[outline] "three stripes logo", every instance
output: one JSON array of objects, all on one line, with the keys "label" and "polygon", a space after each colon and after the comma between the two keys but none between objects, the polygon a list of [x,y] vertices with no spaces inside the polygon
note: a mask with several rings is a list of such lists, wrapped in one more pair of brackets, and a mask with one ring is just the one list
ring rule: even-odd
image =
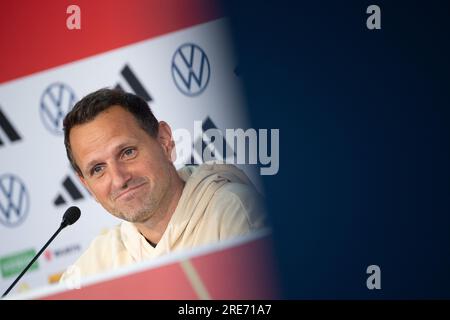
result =
[{"label": "three stripes logo", "polygon": [[6,140],[8,140],[11,142],[15,142],[21,140],[21,138],[18,132],[17,131],[3,112],[1,108],[0,109],[0,148],[4,145]]},{"label": "three stripes logo", "polygon": [[128,65],[125,65],[123,69],[121,70],[121,74],[126,82],[121,84],[119,82],[115,87],[115,89],[119,89],[123,91],[130,92],[128,88],[124,88],[125,83],[129,86],[129,89],[130,89],[137,95],[142,98],[147,102],[149,102],[153,100],[151,96],[136,76],[135,74]]},{"label": "three stripes logo", "polygon": [[[202,122],[202,127],[203,135],[197,138],[193,145],[193,152],[191,156],[191,163],[204,163],[203,155],[206,148],[210,148],[209,151],[215,155],[217,159],[226,159],[227,155],[235,154],[233,155],[236,156],[236,154],[226,141],[225,136],[221,135],[223,150],[211,150],[212,146],[208,143],[212,140],[211,134],[209,136],[207,130],[212,129],[218,129],[218,128],[209,116]],[[194,147],[201,144],[201,149],[197,151],[198,150]],[[201,154],[197,152],[201,150]]]},{"label": "three stripes logo", "polygon": [[210,64],[207,56],[203,50],[198,45],[190,43],[186,43],[179,47],[175,52],[172,58],[172,67],[171,65],[172,76],[176,86],[182,93],[188,96],[196,96],[202,93],[207,87],[210,77]]},{"label": "three stripes logo", "polygon": [[58,82],[50,85],[46,88],[41,97],[40,106],[40,113],[41,119],[45,127],[52,133],[56,135],[63,135],[63,120],[65,116],[73,107],[77,99],[75,93],[68,85]]},{"label": "three stripes logo", "polygon": [[55,206],[59,206],[78,201],[80,201],[88,197],[89,193],[73,175],[74,174],[68,174],[63,180],[61,184],[62,188],[55,198],[53,202]]}]

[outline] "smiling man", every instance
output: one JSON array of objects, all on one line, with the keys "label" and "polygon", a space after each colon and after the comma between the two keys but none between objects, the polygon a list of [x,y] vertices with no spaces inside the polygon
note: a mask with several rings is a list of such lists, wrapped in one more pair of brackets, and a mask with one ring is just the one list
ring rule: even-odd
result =
[{"label": "smiling man", "polygon": [[[158,122],[145,101],[138,96],[118,90],[102,89],[88,95],[77,103],[64,119],[65,144],[68,158],[80,179],[97,201],[110,213],[124,221],[120,224],[94,239],[91,245],[75,264],[82,276],[92,275],[178,250],[215,242],[251,232],[265,226],[265,216],[262,209],[260,196],[244,173],[232,165],[218,164],[203,164],[197,167],[187,166],[177,171],[173,165],[175,146],[169,125],[163,121]],[[64,273],[62,281],[70,277],[70,273]]]}]

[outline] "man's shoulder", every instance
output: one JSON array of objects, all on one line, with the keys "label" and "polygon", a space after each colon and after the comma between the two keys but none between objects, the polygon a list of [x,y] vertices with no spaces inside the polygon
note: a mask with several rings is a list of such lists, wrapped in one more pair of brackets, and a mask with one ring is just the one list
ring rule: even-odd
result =
[{"label": "man's shoulder", "polygon": [[90,247],[94,245],[107,245],[112,239],[116,239],[120,238],[120,224],[117,224],[117,225],[110,227],[102,229],[94,238],[91,242]]},{"label": "man's shoulder", "polygon": [[120,228],[120,224],[106,229],[105,229],[98,235],[92,240],[90,244],[86,250],[80,257],[76,263],[84,266],[88,265],[92,266],[98,264],[102,265],[104,264],[108,264],[111,257],[111,252],[115,250],[116,251],[123,246],[121,236]]},{"label": "man's shoulder", "polygon": [[211,200],[209,208],[216,217],[223,219],[235,219],[239,216],[247,221],[250,227],[260,228],[264,223],[265,217],[263,196],[252,186],[235,182],[231,182],[225,184],[217,190]]},{"label": "man's shoulder", "polygon": [[[63,274],[61,281],[65,281],[72,278],[76,275],[83,277],[92,275],[109,270],[114,264],[114,259],[113,255],[114,251],[118,251],[121,246],[120,231],[120,225],[104,229],[103,231],[93,239],[88,247],[72,266]],[[77,270],[76,274],[73,270]]]},{"label": "man's shoulder", "polygon": [[261,204],[263,200],[262,195],[252,186],[240,183],[234,182],[229,182],[220,187],[215,193],[212,200],[215,201],[240,201],[243,207],[247,207],[251,204],[256,203]]}]

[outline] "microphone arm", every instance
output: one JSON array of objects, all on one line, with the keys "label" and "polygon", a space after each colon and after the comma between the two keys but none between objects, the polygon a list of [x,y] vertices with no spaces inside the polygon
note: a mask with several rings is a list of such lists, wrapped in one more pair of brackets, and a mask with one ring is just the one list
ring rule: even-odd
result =
[{"label": "microphone arm", "polygon": [[35,256],[31,261],[24,269],[21,273],[3,294],[2,298],[6,296],[22,277],[42,253],[54,239],[58,235],[60,231],[69,225],[73,224],[79,219],[80,215],[80,208],[73,206],[65,211],[60,227],[58,229]]},{"label": "microphone arm", "polygon": [[38,258],[42,253],[48,246],[59,233],[59,232],[65,227],[61,225],[58,229],[53,235],[42,248],[38,253],[24,269],[21,273],[9,287],[4,293],[3,292],[2,298],[6,296],[17,283],[22,277],[26,272]]}]

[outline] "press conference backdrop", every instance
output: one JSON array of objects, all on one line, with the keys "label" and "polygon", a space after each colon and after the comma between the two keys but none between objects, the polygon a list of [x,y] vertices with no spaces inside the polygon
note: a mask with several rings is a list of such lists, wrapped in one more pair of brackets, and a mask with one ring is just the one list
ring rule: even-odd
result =
[{"label": "press conference backdrop", "polygon": [[[49,247],[16,287],[14,292],[21,292],[51,283],[85,250],[94,236],[119,222],[100,206],[78,180],[67,159],[63,143],[62,120],[77,100],[97,89],[105,87],[119,88],[138,94],[147,101],[158,119],[167,121],[174,130],[183,128],[191,132],[192,144],[204,138],[194,131],[194,121],[199,121],[203,130],[214,128],[248,128],[237,65],[229,39],[226,19],[221,16],[220,10],[207,1],[166,1],[164,5],[154,1],[94,1],[76,1],[81,10],[81,30],[69,30],[66,25],[68,1],[44,2],[9,1],[2,4],[0,21],[2,60],[0,82],[0,291],[4,291],[59,225],[62,214],[70,205],[79,206],[82,212],[80,221],[62,233]],[[177,167],[192,158],[202,163],[202,155],[193,149],[189,152],[179,153]],[[241,166],[257,185],[258,180],[252,166]]]}]

